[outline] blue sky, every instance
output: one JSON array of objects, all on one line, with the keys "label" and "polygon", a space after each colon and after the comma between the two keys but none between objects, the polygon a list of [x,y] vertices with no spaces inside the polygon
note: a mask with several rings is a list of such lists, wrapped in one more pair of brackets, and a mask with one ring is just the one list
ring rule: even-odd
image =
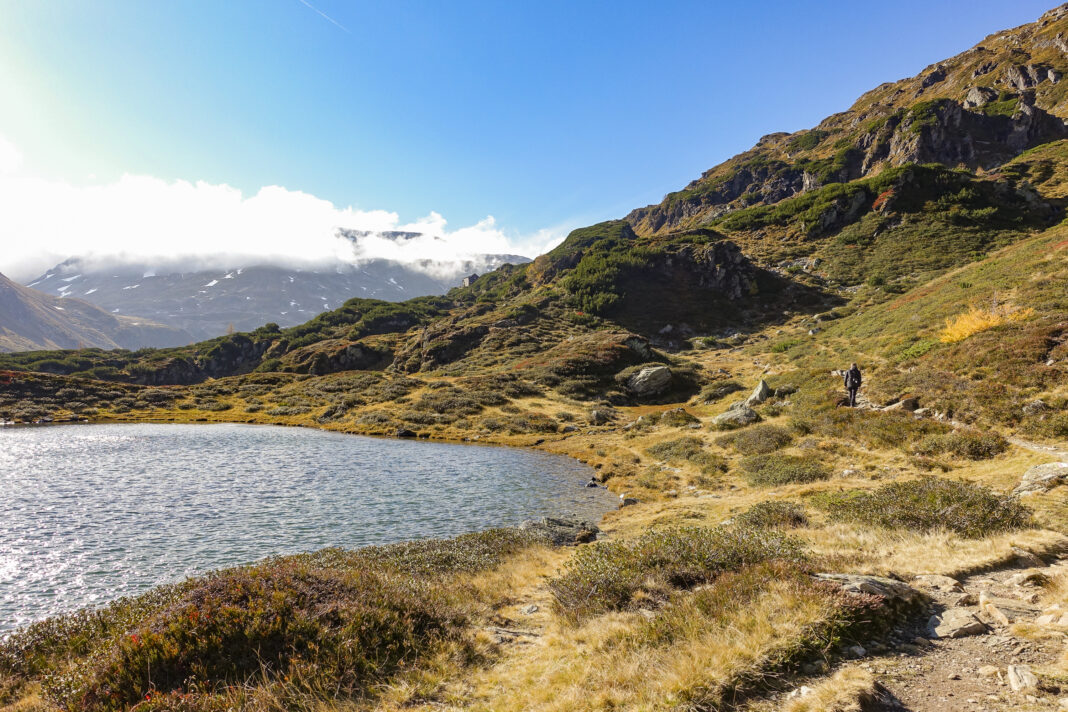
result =
[{"label": "blue sky", "polygon": [[263,186],[280,186],[361,211],[390,211],[403,224],[437,212],[455,229],[494,216],[493,229],[518,244],[531,236],[610,218],[657,200],[770,132],[810,127],[880,83],[915,74],[929,64],[971,47],[989,33],[1036,19],[1051,2],[974,0],[868,2],[524,2],[280,0],[237,1],[71,0],[0,0],[0,135],[19,150],[21,173],[74,186],[108,183],[129,175],[231,186],[250,197]]}]

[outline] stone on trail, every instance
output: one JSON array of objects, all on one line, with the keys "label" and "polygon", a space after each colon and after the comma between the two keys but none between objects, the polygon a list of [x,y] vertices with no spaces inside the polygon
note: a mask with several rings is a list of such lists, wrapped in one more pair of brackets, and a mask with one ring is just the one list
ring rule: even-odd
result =
[{"label": "stone on trail", "polygon": [[1033,587],[1042,587],[1050,582],[1050,577],[1040,570],[1029,570],[1014,575],[1005,582],[1011,585]]},{"label": "stone on trail", "polygon": [[914,586],[925,589],[942,592],[963,592],[963,587],[959,581],[947,576],[935,574],[921,574],[914,577],[911,582]]},{"label": "stone on trail", "polygon": [[1033,673],[1028,665],[1009,665],[1007,669],[1007,675],[1010,688],[1015,692],[1029,692],[1037,690],[1039,681]]},{"label": "stone on trail", "polygon": [[893,579],[870,575],[819,573],[814,576],[820,580],[838,585],[843,592],[854,594],[867,594],[876,596],[882,599],[882,609],[890,617],[910,615],[925,607],[931,600],[928,595],[908,585]]},{"label": "stone on trail", "polygon": [[520,524],[519,529],[533,533],[546,541],[553,546],[570,546],[593,541],[596,537],[600,530],[594,525],[584,521],[559,518],[547,517],[540,520],[527,520]]},{"label": "stone on trail", "polygon": [[950,608],[931,617],[928,622],[928,630],[935,638],[958,638],[987,633],[987,627],[975,616],[973,611],[962,608]]},{"label": "stone on trail", "polygon": [[1031,467],[1024,474],[1019,485],[1013,491],[1013,495],[1022,495],[1046,492],[1068,480],[1068,462],[1054,462]]}]

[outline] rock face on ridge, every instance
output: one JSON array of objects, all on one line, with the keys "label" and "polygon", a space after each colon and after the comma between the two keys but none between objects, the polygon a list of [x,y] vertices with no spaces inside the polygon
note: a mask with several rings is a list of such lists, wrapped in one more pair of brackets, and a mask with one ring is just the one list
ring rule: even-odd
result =
[{"label": "rock face on ridge", "polygon": [[877,174],[887,167],[929,163],[989,170],[997,167],[1034,145],[1068,137],[1065,78],[1068,68],[1068,13],[1062,5],[1036,22],[992,35],[970,50],[927,68],[917,76],[882,85],[862,96],[848,111],[833,115],[813,129],[792,134],[777,133],[764,136],[755,147],[705,172],[682,190],[666,196],[662,202],[632,211],[627,218],[638,234],[649,235],[702,226],[738,208],[762,204],[768,206],[832,183],[842,183]]}]

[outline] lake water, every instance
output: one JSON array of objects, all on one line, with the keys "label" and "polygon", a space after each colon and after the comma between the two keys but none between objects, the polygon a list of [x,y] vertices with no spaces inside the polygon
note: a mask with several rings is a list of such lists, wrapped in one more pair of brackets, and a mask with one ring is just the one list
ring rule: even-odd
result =
[{"label": "lake water", "polygon": [[592,470],[570,458],[530,450],[370,438],[298,428],[234,425],[105,424],[0,429],[0,633],[52,614],[104,602],[208,570],[253,561],[267,556],[338,546],[348,548],[428,537],[445,537],[543,516],[573,515],[595,522],[617,501],[607,490],[583,488]]}]

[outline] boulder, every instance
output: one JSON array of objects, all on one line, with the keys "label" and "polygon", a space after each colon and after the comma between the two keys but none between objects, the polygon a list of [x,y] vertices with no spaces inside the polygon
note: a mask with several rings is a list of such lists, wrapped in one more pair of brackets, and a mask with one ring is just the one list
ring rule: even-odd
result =
[{"label": "boulder", "polygon": [[640,502],[635,498],[626,496],[626,494],[621,494],[619,497],[619,508],[622,508],[630,506],[636,505]]},{"label": "boulder", "polygon": [[934,638],[958,638],[987,633],[987,626],[976,617],[974,609],[962,608],[950,608],[931,617],[928,622],[928,630]]},{"label": "boulder", "polygon": [[1014,489],[1013,494],[1020,495],[1045,492],[1065,482],[1068,478],[1068,462],[1055,462],[1032,467],[1025,472],[1019,485]]},{"label": "boulder", "polygon": [[554,547],[571,546],[592,541],[595,539],[600,530],[594,525],[584,521],[559,518],[546,517],[539,520],[528,520],[519,525],[519,529],[524,531],[531,532]]},{"label": "boulder", "polygon": [[589,422],[593,425],[599,426],[608,423],[611,418],[609,414],[603,410],[595,409],[591,411],[589,418]]},{"label": "boulder", "polygon": [[964,108],[975,108],[984,106],[997,98],[998,94],[995,90],[986,87],[972,86],[965,97],[964,104]]},{"label": "boulder", "polygon": [[715,427],[726,428],[734,428],[741,427],[760,421],[760,416],[743,402],[733,406],[723,413],[715,417],[712,422]]},{"label": "boulder", "polygon": [[1037,569],[1033,569],[1016,574],[1008,579],[1007,583],[1011,585],[1033,587],[1040,587],[1050,583],[1050,577],[1042,571]]},{"label": "boulder", "polygon": [[819,573],[815,578],[839,586],[843,592],[851,594],[865,594],[875,596],[881,599],[881,608],[892,617],[911,615],[926,607],[931,600],[928,595],[904,583],[893,579],[871,575]]},{"label": "boulder", "polygon": [[894,403],[883,408],[884,411],[889,411],[902,410],[910,412],[915,412],[919,407],[919,398],[909,396],[901,399]]},{"label": "boulder", "polygon": [[752,407],[764,403],[773,393],[766,381],[762,379],[751,395],[744,401],[745,406]]},{"label": "boulder", "polygon": [[398,438],[412,438],[416,437],[416,433],[410,429],[404,428],[399,428],[395,431],[394,436]]},{"label": "boulder", "polygon": [[666,366],[645,366],[627,380],[627,389],[634,395],[641,397],[651,396],[659,394],[666,390],[672,381],[672,371]]}]

